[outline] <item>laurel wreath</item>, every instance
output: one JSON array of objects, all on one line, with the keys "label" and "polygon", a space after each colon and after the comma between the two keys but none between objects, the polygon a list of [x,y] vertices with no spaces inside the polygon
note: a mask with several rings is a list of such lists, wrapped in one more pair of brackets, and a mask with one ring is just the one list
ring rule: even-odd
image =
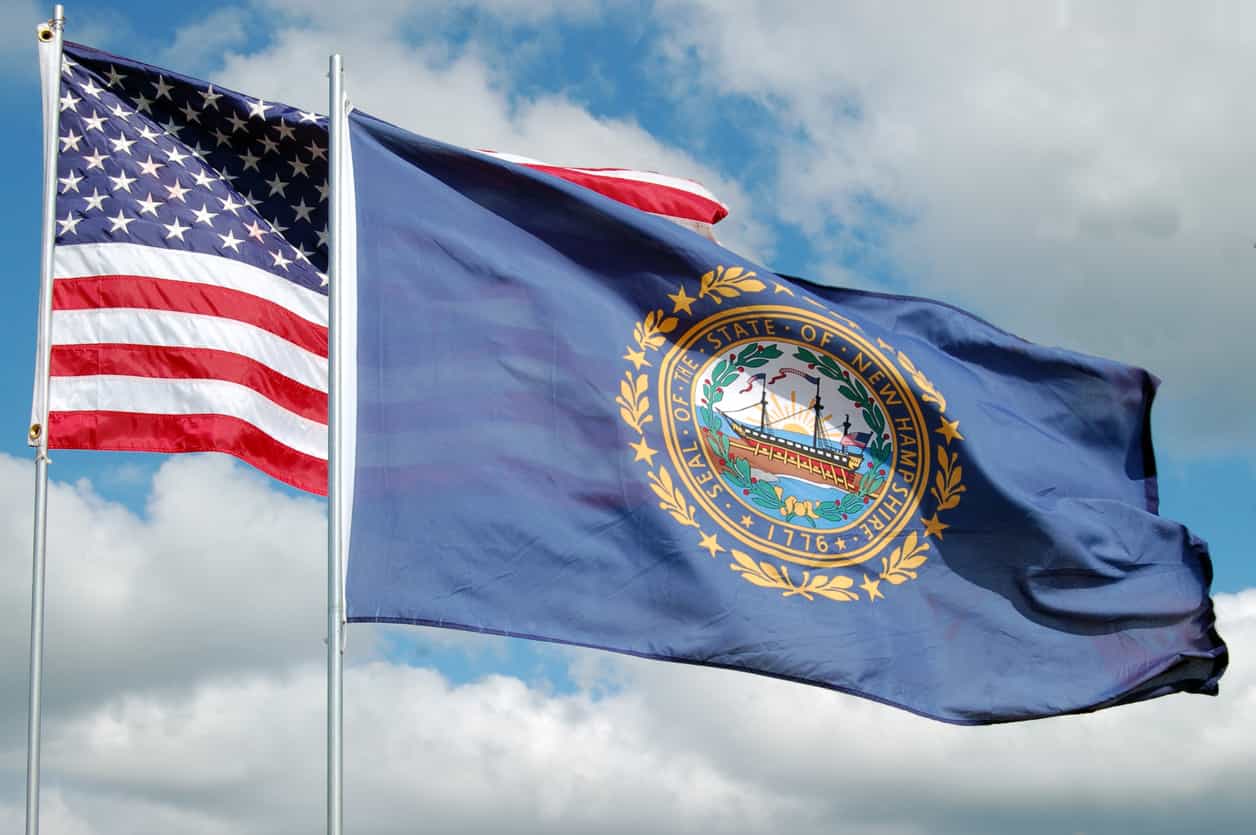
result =
[{"label": "laurel wreath", "polygon": [[[759,368],[782,355],[778,348],[754,343],[719,361],[703,384],[702,402],[697,411],[707,445],[715,455],[723,474],[758,506],[782,514],[786,521],[801,519],[814,527],[816,519],[842,520],[871,499],[887,478],[882,465],[890,455],[885,416],[862,382],[852,376],[829,357],[798,347],[793,357],[837,383],[840,394],[861,410],[873,437],[867,448],[871,463],[860,477],[859,488],[839,502],[805,502],[784,494],[781,487],[753,478],[748,460],[731,454],[731,439],[723,433],[716,405],[723,400],[724,389],[735,383],[747,368]],[[851,577],[840,573],[826,574],[804,570],[796,582],[787,565],[756,560],[744,551],[732,548],[729,568],[755,586],[781,590],[782,596],[848,602],[861,600]],[[896,586],[917,578],[919,569],[927,562],[931,544],[915,531],[909,531],[888,556],[881,557],[878,579]],[[698,299],[708,298],[715,306],[746,293],[762,292],[766,285],[745,268],[718,266],[700,277]],[[936,504],[934,517],[958,506],[966,489],[957,451],[949,451],[951,437],[937,447],[939,467],[929,491]],[[616,401],[621,419],[644,441],[644,427],[652,421],[648,376],[626,371]],[[660,508],[683,527],[693,527],[703,534],[694,509],[665,466],[646,472]],[[651,365],[642,357],[646,351],[659,351],[679,325],[679,318],[656,308],[634,325],[633,336],[643,365]],[[944,420],[947,400],[906,354],[878,338],[879,347],[890,352],[919,389],[922,401],[935,405]],[[869,592],[870,601],[880,593]]]},{"label": "laurel wreath", "polygon": [[634,326],[633,337],[640,350],[658,350],[665,343],[666,335],[675,330],[679,321],[678,317],[666,317],[663,310],[659,309],[647,314],[644,320]]},{"label": "laurel wreath", "polygon": [[848,590],[855,584],[850,577],[843,575],[825,575],[802,571],[802,583],[793,583],[788,567],[783,564],[777,566],[765,561],[756,561],[744,552],[733,548],[732,554],[734,561],[729,567],[748,581],[759,587],[782,589],[784,597],[799,596],[812,601],[816,595],[835,601],[848,602],[859,600],[859,594]]},{"label": "laurel wreath", "polygon": [[940,470],[935,476],[935,483],[930,489],[930,493],[937,502],[936,511],[942,511],[952,509],[960,503],[960,495],[968,489],[962,483],[962,467],[957,464],[958,458],[958,453],[952,453],[949,457],[945,447],[940,444],[937,448]]},{"label": "laurel wreath", "polygon": [[913,580],[917,578],[916,570],[924,564],[927,558],[924,554],[930,548],[930,544],[920,539],[915,531],[911,531],[905,536],[902,544],[894,549],[890,556],[881,558],[882,571],[880,578],[898,586],[908,580]]},{"label": "laurel wreath", "polygon": [[645,392],[648,388],[648,377],[643,373],[634,378],[633,373],[629,370],[620,384],[620,394],[615,401],[620,407],[620,417],[639,434],[644,434],[643,426],[652,421],[654,417],[649,414],[649,399]]},{"label": "laurel wreath", "polygon": [[652,489],[660,500],[659,507],[667,512],[678,522],[683,526],[700,527],[695,518],[696,511],[693,506],[688,504],[684,493],[681,489],[673,484],[669,471],[665,467],[660,467],[657,473],[652,471],[648,473]]},{"label": "laurel wreath", "polygon": [[897,351],[897,360],[903,368],[911,377],[921,391],[921,400],[933,403],[938,406],[939,412],[946,412],[946,400],[927,377],[919,370],[905,353]]},{"label": "laurel wreath", "polygon": [[744,293],[764,291],[766,285],[755,277],[756,273],[738,266],[725,269],[723,266],[717,266],[715,270],[707,272],[699,280],[699,298],[709,298],[718,306],[726,298],[734,298]]}]

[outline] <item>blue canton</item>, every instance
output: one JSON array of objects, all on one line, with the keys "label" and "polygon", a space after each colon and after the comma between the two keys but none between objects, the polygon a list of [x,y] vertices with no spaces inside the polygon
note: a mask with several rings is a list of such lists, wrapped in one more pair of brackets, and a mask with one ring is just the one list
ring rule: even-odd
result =
[{"label": "blue canton", "polygon": [[60,106],[57,218],[57,244],[121,242],[220,255],[257,266],[301,286],[327,294],[328,131],[325,117],[277,103],[253,98],[205,82],[67,42],[64,52]]}]

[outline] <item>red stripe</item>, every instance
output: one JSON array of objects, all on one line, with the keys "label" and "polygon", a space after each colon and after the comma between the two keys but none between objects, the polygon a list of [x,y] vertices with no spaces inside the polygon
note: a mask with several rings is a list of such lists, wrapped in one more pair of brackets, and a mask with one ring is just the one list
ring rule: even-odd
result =
[{"label": "red stripe", "polygon": [[238,418],[221,415],[160,415],[118,412],[74,411],[49,413],[49,446],[55,448],[170,453],[203,452],[211,451],[229,454],[296,488],[320,495],[327,495],[327,462],[283,445],[251,424]]},{"label": "red stripe", "polygon": [[545,172],[598,192],[610,198],[648,212],[713,224],[727,216],[728,210],[718,202],[694,193],[662,184],[603,176],[561,167],[539,164],[523,163],[526,167]]},{"label": "red stripe", "polygon": [[248,387],[290,412],[323,424],[327,424],[328,398],[326,393],[294,380],[249,357],[214,349],[118,344],[93,344],[89,345],[54,345],[52,349],[51,376],[78,376],[111,375],[169,379],[208,379],[228,381]]},{"label": "red stripe", "polygon": [[71,310],[121,308],[159,310],[208,315],[247,323],[267,331],[321,357],[328,357],[328,328],[304,319],[279,304],[238,290],[192,282],[126,275],[104,275],[75,278],[61,278],[54,281],[53,310]]}]

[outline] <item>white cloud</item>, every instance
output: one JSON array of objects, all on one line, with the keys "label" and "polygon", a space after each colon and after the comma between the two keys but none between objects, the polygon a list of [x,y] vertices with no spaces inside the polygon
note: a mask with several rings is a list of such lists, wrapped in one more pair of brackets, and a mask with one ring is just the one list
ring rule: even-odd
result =
[{"label": "white cloud", "polygon": [[[230,464],[223,456],[171,458],[155,475],[150,501],[142,517],[99,497],[88,483],[54,484],[49,500],[47,583],[47,660],[45,671],[51,710],[60,710],[116,692],[184,687],[205,677],[307,662],[322,656],[325,630],[321,607],[309,605],[325,593],[325,526],[321,501],[286,497],[270,488],[263,477]],[[0,565],[10,581],[0,585],[0,665],[16,674],[0,677],[0,702],[11,705],[25,704],[25,662],[28,644],[31,464],[0,455]]]},{"label": "white cloud", "polygon": [[[703,832],[1005,832],[1078,831],[1238,831],[1246,805],[1246,776],[1256,766],[1251,711],[1256,705],[1256,673],[1249,664],[1231,670],[1219,700],[1180,696],[1090,715],[991,728],[955,728],[822,690],[720,671],[624,659],[629,686],[612,696],[550,695],[503,675],[456,687],[431,670],[372,663],[350,669],[346,686],[346,830],[386,834],[412,831],[415,820],[439,832]],[[177,698],[136,694],[106,700],[50,730],[46,755],[51,778],[62,788],[71,815],[93,821],[101,833],[160,833],[179,820],[184,832],[281,834],[317,830],[322,812],[322,671],[307,666],[289,675],[209,682]],[[1256,590],[1221,598],[1222,626],[1236,651],[1256,644]]]},{"label": "white cloud", "polygon": [[382,35],[417,23],[428,30],[445,21],[450,16],[472,14],[513,23],[535,23],[546,18],[583,19],[597,14],[602,7],[615,4],[616,0],[493,0],[360,0],[352,5],[329,4],[314,0],[261,0],[260,5],[284,15],[306,27],[327,28],[342,32],[346,27],[360,29]]},{"label": "white cloud", "polygon": [[225,51],[238,46],[245,41],[248,16],[244,10],[236,7],[222,7],[212,12],[208,17],[179,29],[159,60],[161,65],[176,67],[185,72],[190,72],[220,58]]},{"label": "white cloud", "polygon": [[[637,833],[995,833],[1240,831],[1251,822],[1248,777],[1256,767],[1256,589],[1217,598],[1219,625],[1234,658],[1218,698],[1175,696],[1087,715],[988,728],[957,728],[828,691],[742,674],[565,649],[576,689],[568,694],[499,674],[457,686],[436,670],[379,660],[371,627],[351,627],[346,685],[346,831],[383,835],[413,831],[417,821],[436,832]],[[55,485],[51,503],[54,527],[49,579],[48,713],[45,724],[45,828],[50,835],[276,835],[319,830],[323,813],[322,533],[319,502],[286,497],[259,477],[217,456],[173,458],[157,473],[147,513],[139,517],[93,494],[88,485]],[[30,466],[0,457],[0,548],[5,576],[23,579],[4,585],[0,662],[0,824],[8,832],[20,818],[24,730]],[[464,635],[443,650],[494,655],[505,641]],[[428,630],[406,630],[416,643],[427,642]]]},{"label": "white cloud", "polygon": [[[41,813],[40,817],[41,831],[50,835],[99,835],[99,831],[68,807],[65,796],[59,789],[54,787],[41,791]],[[24,832],[24,805],[0,803],[0,831],[15,833]]]},{"label": "white cloud", "polygon": [[[916,291],[963,304],[1026,336],[1148,366],[1169,379],[1162,402],[1177,431],[1192,432],[1193,447],[1256,449],[1256,387],[1235,384],[1256,344],[1247,320],[1256,300],[1252,188],[1248,186],[1249,150],[1256,138],[1256,117],[1247,105],[1256,16],[1239,4],[1214,3],[1200,7],[1136,4],[1004,4],[973,2],[940,5],[737,2],[677,0],[666,3],[669,59],[716,92],[746,95],[766,104],[783,125],[779,141],[779,205],[832,260],[852,252],[898,264]],[[879,229],[885,244],[869,247],[854,234],[857,227]],[[852,277],[824,264],[815,269],[841,281]],[[1199,424],[1199,403],[1209,403],[1206,426]]]}]

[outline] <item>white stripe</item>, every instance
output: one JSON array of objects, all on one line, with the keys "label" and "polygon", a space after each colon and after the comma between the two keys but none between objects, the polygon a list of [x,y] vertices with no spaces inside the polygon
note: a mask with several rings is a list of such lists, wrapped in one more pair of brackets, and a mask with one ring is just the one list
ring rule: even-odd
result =
[{"label": "white stripe", "polygon": [[71,345],[113,343],[155,346],[216,349],[249,357],[299,382],[325,392],[328,384],[327,360],[254,325],[208,315],[144,309],[110,308],[98,309],[53,311],[53,345]]},{"label": "white stripe", "polygon": [[219,380],[170,380],[100,375],[83,377],[53,377],[51,384],[50,406],[52,411],[113,411],[167,415],[219,414],[245,420],[279,442],[308,455],[325,460],[327,453],[327,430],[325,426],[289,412],[246,386]]},{"label": "white stripe", "polygon": [[718,204],[723,205],[715,195],[698,182],[685,178],[680,178],[654,172],[632,169],[598,169],[580,168],[549,163],[517,155],[491,151],[480,151],[488,155],[509,162],[527,165],[539,165],[576,172],[592,176],[635,181],[662,185],[700,196]]},{"label": "white stripe", "polygon": [[90,243],[56,247],[54,258],[54,275],[58,278],[119,274],[169,279],[216,286],[242,291],[274,303],[311,322],[326,327],[328,319],[327,298],[321,294],[292,283],[250,264],[214,255],[126,243]]}]

